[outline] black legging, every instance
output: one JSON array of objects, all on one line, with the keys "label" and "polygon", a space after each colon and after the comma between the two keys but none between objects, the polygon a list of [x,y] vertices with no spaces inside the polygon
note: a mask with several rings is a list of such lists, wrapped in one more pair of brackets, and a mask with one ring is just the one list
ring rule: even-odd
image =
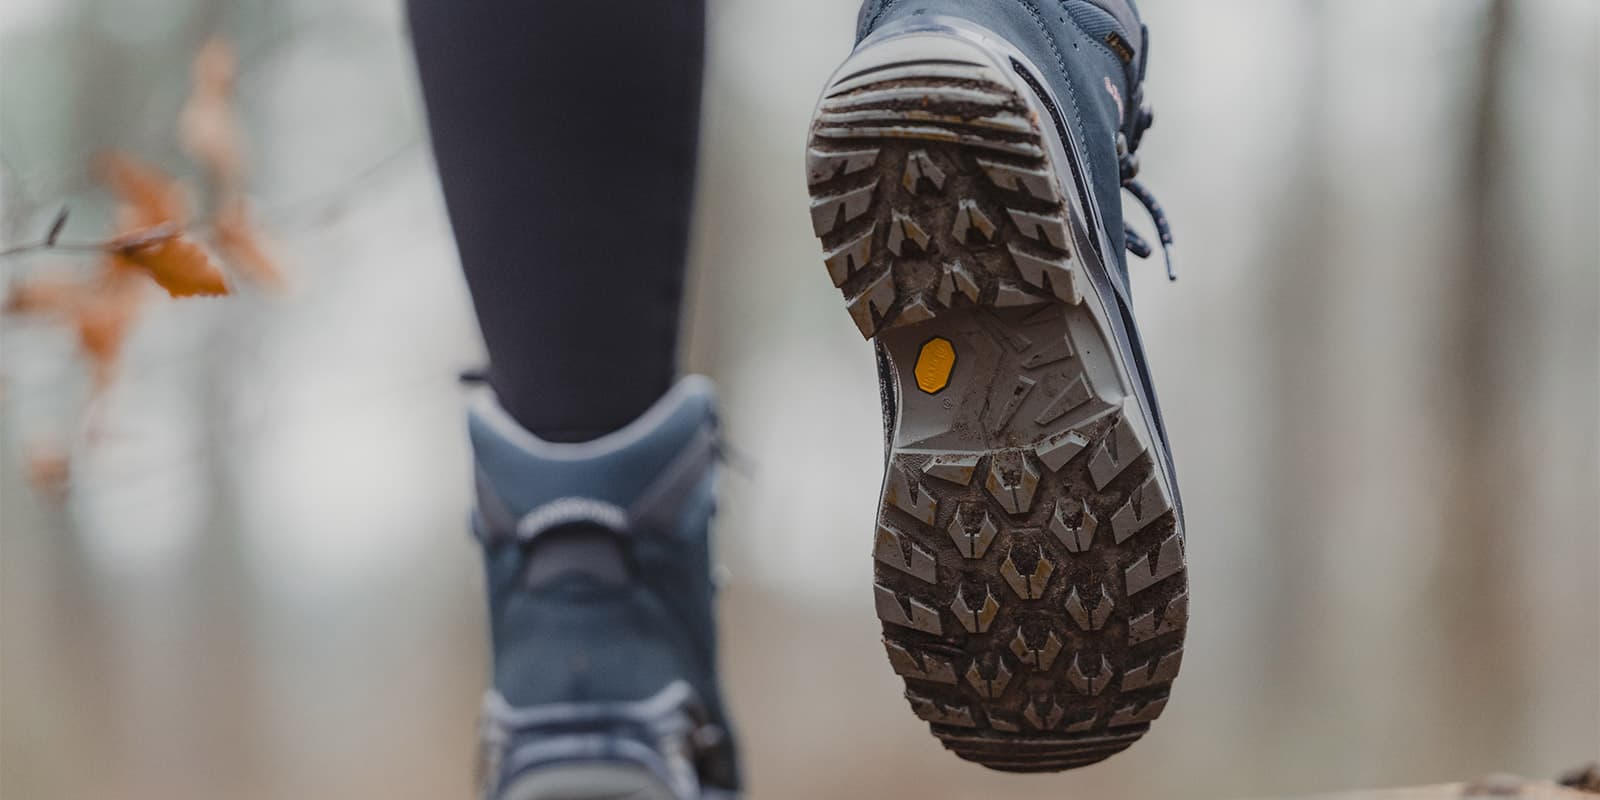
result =
[{"label": "black legging", "polygon": [[461,260],[490,357],[489,380],[507,411],[528,429],[547,439],[573,441],[601,435],[630,422],[664,392],[674,379],[681,298],[696,161],[705,32],[703,0],[408,0],[411,27],[438,168]]}]

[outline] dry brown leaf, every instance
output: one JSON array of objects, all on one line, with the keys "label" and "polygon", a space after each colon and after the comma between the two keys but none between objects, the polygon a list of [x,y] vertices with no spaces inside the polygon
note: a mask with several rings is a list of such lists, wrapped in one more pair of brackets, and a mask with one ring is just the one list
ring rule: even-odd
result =
[{"label": "dry brown leaf", "polygon": [[81,348],[91,363],[96,389],[103,389],[110,383],[120,362],[123,345],[137,320],[146,296],[148,277],[141,268],[117,266],[115,258],[108,254],[98,280],[93,285],[93,290],[79,306],[75,318]]},{"label": "dry brown leaf", "polygon": [[119,364],[123,347],[133,320],[132,314],[115,302],[103,299],[97,299],[81,307],[75,318],[80,347],[91,364],[95,386],[102,388],[110,384],[114,378]]},{"label": "dry brown leaf", "polygon": [[64,491],[70,475],[70,460],[66,451],[56,445],[35,444],[29,447],[26,455],[28,480],[36,489],[58,494]]},{"label": "dry brown leaf", "polygon": [[252,283],[271,288],[281,288],[285,282],[283,273],[276,262],[268,253],[260,235],[251,223],[246,200],[241,196],[231,198],[219,208],[214,223],[216,236],[215,242],[223,258]]},{"label": "dry brown leaf", "polygon": [[135,275],[131,270],[108,265],[90,292],[85,294],[76,307],[73,319],[79,339],[80,348],[90,362],[96,387],[101,390],[110,383],[119,364],[124,343],[138,315],[143,298],[144,279]]},{"label": "dry brown leaf", "polygon": [[232,47],[223,37],[212,37],[198,52],[192,64],[192,89],[180,116],[180,135],[185,152],[205,169],[215,197],[230,197],[239,191],[244,171],[243,137],[231,103],[237,62]]},{"label": "dry brown leaf", "polygon": [[101,268],[96,289],[101,291],[112,290],[130,290],[137,291],[137,287],[145,285],[149,280],[149,276],[140,265],[121,256],[116,252],[108,250],[101,254]]},{"label": "dry brown leaf", "polygon": [[173,297],[225,295],[229,291],[225,278],[203,249],[193,240],[169,227],[164,226],[119,237],[107,243],[106,252],[142,269]]},{"label": "dry brown leaf", "polygon": [[165,224],[184,226],[188,221],[189,212],[182,184],[157,169],[122,153],[112,152],[100,159],[99,172],[102,181],[125,202],[119,213],[119,226],[124,230],[142,229]]},{"label": "dry brown leaf", "polygon": [[82,282],[66,278],[45,275],[15,282],[9,289],[3,309],[7,313],[23,315],[64,314],[72,311],[81,301],[90,288]]}]

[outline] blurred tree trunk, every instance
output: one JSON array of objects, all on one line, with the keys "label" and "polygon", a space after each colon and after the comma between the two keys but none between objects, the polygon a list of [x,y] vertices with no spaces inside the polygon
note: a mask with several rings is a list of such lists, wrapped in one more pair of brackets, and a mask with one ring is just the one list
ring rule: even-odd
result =
[{"label": "blurred tree trunk", "polygon": [[[205,733],[205,740],[193,743],[209,764],[200,779],[198,796],[253,798],[270,792],[273,782],[266,762],[272,752],[266,741],[263,660],[260,649],[262,616],[261,595],[243,538],[238,491],[236,455],[239,435],[233,428],[231,388],[237,386],[246,329],[253,316],[248,308],[235,308],[225,317],[209,318],[204,352],[191,379],[193,396],[200,398],[198,413],[201,471],[210,481],[204,489],[209,508],[182,592],[189,607],[193,652],[214,654],[214,663],[183,665],[192,678],[199,718],[186,729]],[[227,35],[226,18],[242,4],[225,0],[191,0],[195,3],[181,42],[172,80],[188,81],[188,65],[203,43],[214,35]],[[250,303],[249,297],[231,298],[235,307]]]},{"label": "blurred tree trunk", "polygon": [[[121,739],[117,721],[126,719],[128,711],[127,695],[117,673],[120,622],[113,594],[105,588],[90,559],[85,532],[75,523],[68,506],[55,506],[44,512],[48,523],[36,529],[45,538],[46,591],[52,601],[47,614],[55,639],[48,651],[65,663],[55,665],[75,690],[64,699],[73,729],[86,734],[81,741],[106,754],[106,773],[114,775],[128,768],[133,759],[113,746]],[[74,71],[70,86],[72,110],[60,155],[90,154],[102,146],[104,132],[116,129],[120,110],[105,100],[107,76],[123,75],[131,64],[122,51],[105,45],[96,27],[96,13],[106,0],[79,0],[77,13],[69,18],[80,33],[68,38],[76,52],[69,58],[82,67]],[[117,781],[109,775],[80,783],[77,787],[96,792]],[[81,432],[70,427],[64,430],[74,458],[82,458],[83,448],[73,441]],[[52,192],[65,187],[49,187]]]},{"label": "blurred tree trunk", "polygon": [[1516,751],[1531,688],[1527,685],[1531,658],[1523,631],[1518,542],[1534,533],[1519,530],[1513,515],[1525,487],[1517,443],[1517,329],[1526,319],[1516,268],[1518,225],[1505,198],[1518,184],[1506,174],[1505,130],[1507,54],[1512,21],[1510,0],[1491,0],[1487,7],[1477,61],[1465,110],[1469,136],[1462,151],[1457,209],[1459,249],[1447,254],[1454,260],[1439,266],[1456,293],[1444,338],[1448,350],[1438,382],[1437,407],[1443,411],[1447,473],[1441,500],[1442,541],[1431,589],[1449,612],[1441,621],[1438,678],[1422,682],[1432,686],[1444,729],[1452,730],[1451,753],[1439,753],[1442,758],[1492,767]]},{"label": "blurred tree trunk", "polygon": [[[262,763],[265,708],[261,700],[258,597],[241,534],[232,455],[228,390],[242,338],[196,329],[189,334],[206,344],[204,357],[170,378],[126,374],[123,381],[174,380],[186,384],[186,394],[197,401],[191,434],[200,444],[196,471],[205,481],[191,488],[189,502],[204,503],[205,516],[193,549],[183,554],[177,579],[128,595],[129,602],[107,606],[100,577],[80,550],[51,557],[72,570],[56,579],[60,595],[94,607],[69,611],[75,630],[64,633],[73,648],[90,648],[93,653],[74,653],[72,668],[94,672],[73,679],[74,686],[104,688],[77,699],[79,715],[123,749],[110,757],[127,771],[117,779],[126,795],[248,798],[271,782]],[[179,149],[174,108],[166,102],[187,92],[191,59],[206,38],[221,30],[228,4],[223,0],[176,0],[153,11],[182,21],[157,42],[136,44],[106,34],[107,18],[115,18],[122,0],[84,0],[75,20],[81,28],[75,107],[66,156],[87,172],[99,152],[122,149],[166,167],[174,166]],[[194,322],[210,326],[240,323],[236,311],[227,318],[195,316]],[[172,737],[150,735],[146,728],[177,733]],[[116,637],[114,631],[142,630],[139,635]]]},{"label": "blurred tree trunk", "polygon": [[1293,145],[1287,170],[1278,189],[1277,217],[1261,228],[1269,233],[1261,300],[1266,310],[1264,390],[1272,399],[1264,404],[1272,411],[1265,423],[1266,457],[1261,465],[1268,531],[1262,562],[1270,572],[1272,602],[1267,612],[1264,660],[1285,666],[1278,674],[1292,676],[1269,688],[1273,715],[1308,706],[1298,700],[1319,682],[1315,674],[1316,627],[1313,623],[1322,593],[1318,554],[1322,499],[1327,397],[1338,395],[1327,386],[1320,356],[1331,338],[1327,298],[1332,280],[1338,273],[1331,261],[1335,207],[1328,167],[1330,146],[1326,113],[1331,84],[1329,9],[1325,0],[1305,0],[1301,6],[1303,22],[1311,40],[1298,103],[1285,117],[1297,121],[1287,138]]}]

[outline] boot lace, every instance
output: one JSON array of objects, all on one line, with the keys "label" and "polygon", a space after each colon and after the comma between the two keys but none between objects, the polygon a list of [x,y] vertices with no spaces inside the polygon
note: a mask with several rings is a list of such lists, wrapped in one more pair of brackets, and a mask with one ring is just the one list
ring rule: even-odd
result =
[{"label": "boot lace", "polygon": [[[1138,105],[1129,126],[1129,133],[1119,133],[1116,141],[1121,182],[1124,188],[1143,206],[1156,228],[1163,253],[1168,279],[1176,281],[1173,238],[1166,212],[1147,187],[1137,179],[1140,166],[1137,150],[1145,132],[1154,123],[1154,113],[1148,101],[1143,99],[1141,90]],[[1125,225],[1125,237],[1127,250],[1141,259],[1148,259],[1154,253],[1151,245],[1132,228]]]}]

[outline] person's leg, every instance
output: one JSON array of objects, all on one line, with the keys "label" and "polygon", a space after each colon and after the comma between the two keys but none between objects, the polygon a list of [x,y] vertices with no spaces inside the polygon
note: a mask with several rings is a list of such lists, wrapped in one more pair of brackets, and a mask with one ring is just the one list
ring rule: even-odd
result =
[{"label": "person's leg", "polygon": [[435,154],[460,256],[490,357],[489,378],[503,406],[521,425],[550,441],[575,441],[614,431],[638,416],[668,389],[674,378],[682,285],[696,158],[704,48],[704,0],[615,0],[605,3],[538,0],[408,0],[411,26]]},{"label": "person's leg", "polygon": [[485,702],[482,779],[484,800],[576,800],[623,797],[651,800],[724,797],[739,785],[735,749],[720,698],[716,669],[709,542],[717,419],[710,381],[693,376],[674,381],[676,340],[693,185],[705,30],[703,0],[613,0],[603,3],[545,0],[409,0],[410,16],[435,153],[463,267],[490,355],[490,390],[476,396],[469,417],[478,499],[472,524],[485,558],[494,683]]}]

